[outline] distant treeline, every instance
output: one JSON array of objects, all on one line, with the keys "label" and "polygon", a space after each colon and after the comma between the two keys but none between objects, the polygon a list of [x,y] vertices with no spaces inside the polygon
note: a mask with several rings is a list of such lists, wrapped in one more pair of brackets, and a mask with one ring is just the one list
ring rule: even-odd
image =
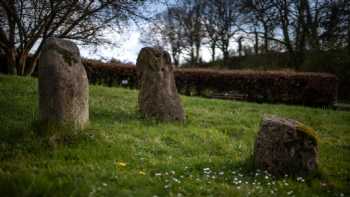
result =
[{"label": "distant treeline", "polygon": [[185,0],[180,0],[173,4],[170,3],[164,11],[156,15],[142,34],[141,39],[147,44],[166,48],[170,53],[176,65],[181,62],[187,62],[192,65],[200,64],[203,56],[202,48],[210,50],[212,62],[221,57],[226,65],[231,65],[228,60],[234,56],[268,54],[272,52],[284,52],[288,57],[284,63],[297,70],[306,61],[308,51],[324,51],[344,49],[350,53],[350,0],[322,0],[318,1],[308,0]]}]

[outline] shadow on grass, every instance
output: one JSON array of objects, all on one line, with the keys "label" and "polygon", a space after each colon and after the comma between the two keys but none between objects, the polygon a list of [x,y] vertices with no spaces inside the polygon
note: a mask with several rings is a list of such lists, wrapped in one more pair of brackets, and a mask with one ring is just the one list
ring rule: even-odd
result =
[{"label": "shadow on grass", "polygon": [[173,124],[181,126],[189,123],[188,121],[184,123],[178,122],[164,121],[160,121],[154,118],[145,118],[137,109],[130,111],[117,110],[115,111],[97,109],[93,109],[90,113],[90,121],[95,122],[103,123],[108,125],[108,124],[112,125],[116,123],[131,124],[135,124],[135,122],[137,122],[144,126],[157,126],[163,124]]},{"label": "shadow on grass", "polygon": [[31,127],[37,139],[40,140],[43,145],[46,145],[51,148],[56,148],[62,146],[72,146],[77,145],[81,143],[88,142],[94,142],[98,136],[94,131],[94,130],[88,127],[84,129],[80,129],[76,127],[71,123],[63,123],[47,122],[43,122],[36,120],[34,120]]},{"label": "shadow on grass", "polygon": [[39,154],[59,148],[71,147],[76,146],[83,143],[94,143],[100,137],[94,130],[89,128],[82,130],[75,129],[69,125],[60,126],[53,124],[47,125],[43,124],[36,120],[34,120],[31,125],[28,125],[22,128],[9,128],[5,129],[0,132],[0,136],[1,140],[0,145],[0,160],[10,160],[18,155],[25,153],[28,154]]},{"label": "shadow on grass", "polygon": [[135,111],[128,112],[121,110],[117,110],[113,111],[109,110],[103,110],[99,109],[95,108],[97,109],[92,109],[90,112],[90,121],[95,122],[101,122],[109,124],[113,124],[116,122],[120,122],[127,123],[132,122],[139,119],[140,117],[140,115]]}]

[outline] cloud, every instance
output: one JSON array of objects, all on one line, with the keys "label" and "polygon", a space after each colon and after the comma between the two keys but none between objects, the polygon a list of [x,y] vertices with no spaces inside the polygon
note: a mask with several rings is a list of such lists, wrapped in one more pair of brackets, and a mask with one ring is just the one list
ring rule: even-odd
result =
[{"label": "cloud", "polygon": [[104,38],[112,42],[112,45],[104,45],[95,47],[89,46],[79,46],[80,50],[82,56],[86,58],[92,59],[109,60],[113,58],[120,60],[124,62],[131,62],[135,63],[139,52],[143,46],[139,39],[141,34],[136,28],[131,28],[121,33],[111,30],[107,30],[103,32]]},{"label": "cloud", "polygon": [[[104,30],[103,34],[103,38],[108,40],[112,42],[112,45],[104,45],[95,47],[91,46],[79,46],[81,54],[83,57],[91,59],[97,59],[107,61],[113,58],[119,60],[123,62],[130,62],[135,63],[139,52],[141,48],[145,47],[143,43],[140,42],[141,35],[144,28],[139,28],[133,23],[122,32],[119,32],[112,29]],[[208,46],[202,45],[200,53],[202,60],[206,62],[211,61],[211,52]],[[232,40],[230,49],[237,49],[237,44],[233,38]],[[221,52],[217,47],[216,52],[216,58],[223,56]],[[182,55],[181,59],[182,61],[185,59],[185,55]]]}]

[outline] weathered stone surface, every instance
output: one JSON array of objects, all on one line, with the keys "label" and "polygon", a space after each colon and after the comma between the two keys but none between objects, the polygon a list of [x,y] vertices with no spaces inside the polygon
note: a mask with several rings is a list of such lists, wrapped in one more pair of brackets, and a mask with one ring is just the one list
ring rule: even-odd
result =
[{"label": "weathered stone surface", "polygon": [[275,176],[281,176],[287,174],[300,176],[304,176],[309,174],[318,168],[318,138],[316,132],[311,128],[307,127],[301,123],[294,120],[275,117],[264,117],[262,121],[261,127],[258,133],[255,144],[254,157],[256,167],[267,171]]},{"label": "weathered stone surface", "polygon": [[39,78],[39,117],[42,122],[65,123],[72,124],[77,128],[84,128],[88,122],[89,118],[89,113],[88,98],[89,94],[88,89],[88,81],[86,72],[81,62],[80,53],[78,47],[73,42],[66,40],[54,38],[49,38],[46,42],[41,54],[39,61],[39,66],[38,70]]},{"label": "weathered stone surface", "polygon": [[170,56],[167,52],[160,49],[146,47],[141,50],[138,57],[136,67],[140,88],[138,100],[140,112],[147,118],[151,117],[163,121],[184,121],[184,113],[179,96],[177,91],[173,72],[174,68],[171,62]]}]

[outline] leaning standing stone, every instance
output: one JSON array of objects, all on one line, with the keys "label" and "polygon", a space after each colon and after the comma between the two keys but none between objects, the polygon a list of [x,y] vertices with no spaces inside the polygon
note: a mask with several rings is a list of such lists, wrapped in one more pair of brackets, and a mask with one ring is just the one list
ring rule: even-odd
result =
[{"label": "leaning standing stone", "polygon": [[304,176],[309,174],[316,170],[318,166],[318,138],[316,132],[311,128],[307,127],[301,123],[294,120],[275,117],[264,117],[262,121],[261,127],[256,139],[254,155],[255,164],[257,168],[265,170],[275,176],[282,176],[286,174],[301,176]]},{"label": "leaning standing stone", "polygon": [[162,121],[184,121],[184,114],[179,95],[178,95],[174,78],[173,67],[170,56],[167,52],[160,49],[146,47],[141,50],[138,57],[136,67],[140,89],[138,100],[140,112],[147,118],[155,118]]},{"label": "leaning standing stone", "polygon": [[73,124],[75,128],[84,128],[88,122],[89,118],[89,111],[88,98],[89,94],[88,89],[88,81],[86,72],[82,64],[78,47],[73,42],[66,40],[54,38],[49,38],[44,45],[39,61],[39,66],[38,70],[39,78],[39,117],[41,122],[49,122],[61,124]]}]

